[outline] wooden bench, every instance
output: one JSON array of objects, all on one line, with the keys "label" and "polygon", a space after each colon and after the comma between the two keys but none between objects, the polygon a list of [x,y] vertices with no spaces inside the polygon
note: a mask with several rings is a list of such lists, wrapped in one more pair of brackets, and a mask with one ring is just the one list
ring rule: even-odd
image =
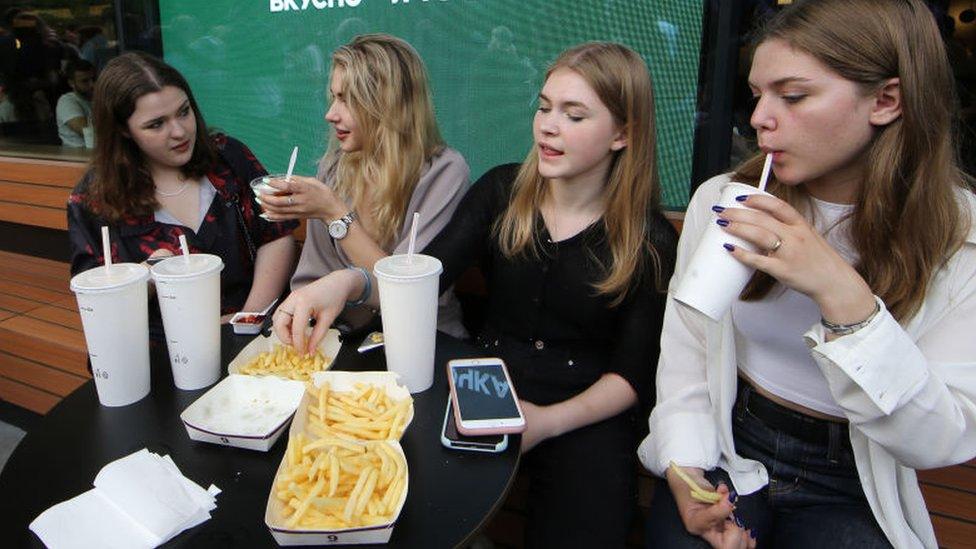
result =
[{"label": "wooden bench", "polygon": [[71,190],[83,175],[86,168],[84,163],[4,157],[0,157],[0,220],[32,226],[63,230],[68,229],[65,208]]}]

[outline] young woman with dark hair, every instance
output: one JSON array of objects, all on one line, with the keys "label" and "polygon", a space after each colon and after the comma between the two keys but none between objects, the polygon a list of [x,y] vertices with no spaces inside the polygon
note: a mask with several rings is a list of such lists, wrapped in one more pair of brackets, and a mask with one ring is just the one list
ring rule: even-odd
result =
[{"label": "young woman with dark hair", "polygon": [[[100,241],[100,226],[110,226],[113,261],[138,262],[179,253],[179,235],[186,235],[191,251],[211,253],[222,257],[221,310],[225,317],[239,310],[260,310],[282,293],[293,266],[295,247],[291,234],[297,222],[273,223],[259,217],[260,210],[247,183],[267,172],[244,144],[228,136],[209,132],[188,84],[177,70],[150,55],[132,52],[113,58],[101,73],[95,87],[92,112],[96,142],[91,168],[69,197],[68,216],[72,256],[71,269],[74,274],[104,263]],[[151,331],[159,336],[159,312],[151,315]]]}]

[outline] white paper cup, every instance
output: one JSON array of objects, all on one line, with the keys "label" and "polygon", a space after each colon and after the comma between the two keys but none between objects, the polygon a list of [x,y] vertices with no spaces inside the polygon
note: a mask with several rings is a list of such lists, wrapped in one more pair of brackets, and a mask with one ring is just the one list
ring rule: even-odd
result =
[{"label": "white paper cup", "polygon": [[105,406],[124,406],[140,400],[150,392],[150,376],[147,281],[149,277],[149,270],[140,264],[120,263],[107,268],[103,266],[80,273],[71,279],[70,286],[77,299],[97,393],[100,403]]},{"label": "white paper cup", "polygon": [[85,148],[90,149],[94,149],[95,143],[95,139],[94,130],[92,126],[83,126],[82,131],[83,139]]},{"label": "white paper cup", "polygon": [[412,394],[427,390],[433,384],[435,342],[437,323],[439,276],[442,271],[442,264],[437,258],[415,253],[411,259],[406,255],[394,255],[379,260],[374,267],[379,290],[387,369],[399,375],[401,381]]},{"label": "white paper cup", "polygon": [[161,261],[152,267],[152,275],[155,282],[175,384],[177,388],[186,390],[199,389],[211,385],[219,379],[221,370],[220,337],[220,272],[224,265],[218,256],[207,254],[190,254],[188,262],[186,256],[177,256]]},{"label": "white paper cup", "polygon": [[[754,245],[725,231],[714,221],[715,217],[705,231],[674,294],[674,299],[701,312],[716,321],[723,317],[749,281],[754,271],[734,258],[722,245],[726,243],[752,251],[757,250]],[[746,208],[743,204],[735,200],[735,196],[758,194],[767,194],[754,186],[733,182],[723,186],[718,205],[727,208]]]}]

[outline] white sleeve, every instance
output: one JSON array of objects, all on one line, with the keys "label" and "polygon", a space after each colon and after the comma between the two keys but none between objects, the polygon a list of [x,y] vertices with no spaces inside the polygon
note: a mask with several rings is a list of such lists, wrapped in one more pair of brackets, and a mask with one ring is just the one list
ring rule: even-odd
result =
[{"label": "white sleeve", "polygon": [[68,121],[80,117],[85,117],[86,113],[76,99],[69,94],[65,94],[58,100],[56,108],[56,117],[59,125],[64,124]]},{"label": "white sleeve", "polygon": [[835,400],[845,411],[852,425],[889,452],[902,464],[917,469],[940,467],[967,461],[976,455],[976,330],[976,245],[966,244],[933,279],[919,318],[931,319],[917,341],[884,308],[868,325],[854,333],[826,343],[824,329],[818,324],[805,334],[814,358],[827,380]]},{"label": "white sleeve", "polygon": [[703,233],[712,219],[710,207],[717,202],[721,185],[729,180],[726,176],[720,176],[703,184],[695,194],[688,206],[678,246],[676,266],[670,284],[661,337],[660,355],[656,377],[656,404],[649,417],[649,433],[639,447],[638,455],[645,468],[662,477],[671,460],[680,465],[710,469],[716,465],[720,456],[719,440],[708,389],[706,351],[706,327],[712,320],[673,299],[673,293],[693,254]]}]

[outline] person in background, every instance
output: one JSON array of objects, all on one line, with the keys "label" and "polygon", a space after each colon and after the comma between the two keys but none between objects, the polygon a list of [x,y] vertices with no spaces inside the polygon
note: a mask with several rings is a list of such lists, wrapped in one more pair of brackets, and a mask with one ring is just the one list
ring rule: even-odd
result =
[{"label": "person in background", "polygon": [[[976,457],[976,338],[972,337],[976,306],[976,200],[959,168],[952,130],[956,115],[952,73],[934,19],[921,0],[808,0],[787,6],[759,33],[748,81],[756,102],[751,119],[762,151],[733,172],[707,181],[696,191],[686,214],[673,286],[680,280],[706,227],[713,223],[756,246],[757,252],[725,243],[728,254],[757,271],[728,314],[717,323],[669,298],[667,305],[657,380],[658,402],[649,418],[650,434],[638,449],[642,463],[665,480],[655,490],[646,531],[648,547],[934,548],[938,546],[914,470],[944,467]],[[739,196],[744,209],[717,206],[721,187],[730,180],[756,184],[766,155],[772,154],[771,195]],[[717,486],[721,499],[713,505],[697,502],[669,465],[673,461],[706,490]]]},{"label": "person in background", "polygon": [[[294,291],[336,270],[353,267],[370,270],[375,262],[386,255],[406,253],[414,211],[420,213],[416,249],[424,247],[447,223],[467,189],[470,169],[462,156],[443,142],[435,119],[425,68],[417,52],[403,40],[389,35],[369,34],[357,37],[334,52],[329,92],[330,106],[324,118],[334,129],[329,149],[320,162],[317,178],[294,176],[289,183],[279,179],[270,184],[286,196],[261,195],[261,202],[272,219],[308,219],[307,237],[291,286]],[[457,337],[465,337],[460,308],[450,288],[442,296],[438,316],[439,329]],[[355,327],[367,325],[374,314],[368,307],[351,306],[344,312],[344,319]]]},{"label": "person in background", "polygon": [[[659,182],[656,164],[652,85],[646,65],[637,53],[617,43],[581,44],[562,53],[548,71],[533,124],[534,145],[523,163],[494,167],[470,189],[447,226],[423,252],[442,261],[441,289],[450,286],[470,265],[482,265],[488,287],[486,322],[476,341],[486,356],[500,356],[507,364],[526,419],[527,430],[521,435],[522,471],[530,477],[526,545],[530,547],[623,547],[636,509],[636,450],[639,405],[649,406],[653,398],[653,374],[665,297],[662,291],[672,269],[677,235],[658,208]],[[314,346],[346,299],[379,300],[359,272],[346,270],[335,272],[290,294],[274,318],[277,336],[301,349]],[[310,338],[304,336],[309,318],[318,319]]]},{"label": "person in background", "polygon": [[72,91],[64,94],[59,98],[55,111],[59,137],[64,146],[75,147],[85,147],[83,129],[90,125],[91,107],[90,102],[94,88],[95,76],[94,68],[88,61],[78,59],[70,62],[65,69],[64,74],[67,82]]},{"label": "person in background", "polygon": [[[295,247],[292,235],[296,222],[269,222],[259,216],[261,211],[247,183],[267,172],[244,144],[222,133],[210,133],[185,78],[171,66],[145,53],[129,52],[110,61],[95,86],[92,114],[97,140],[90,169],[69,196],[68,219],[72,275],[103,264],[100,227],[109,226],[113,262],[138,262],[180,254],[179,237],[185,234],[191,252],[219,255],[224,263],[221,278],[221,309],[225,322],[233,312],[262,310],[283,292],[294,263]],[[150,328],[155,339],[162,334],[158,305],[151,299]]]}]

